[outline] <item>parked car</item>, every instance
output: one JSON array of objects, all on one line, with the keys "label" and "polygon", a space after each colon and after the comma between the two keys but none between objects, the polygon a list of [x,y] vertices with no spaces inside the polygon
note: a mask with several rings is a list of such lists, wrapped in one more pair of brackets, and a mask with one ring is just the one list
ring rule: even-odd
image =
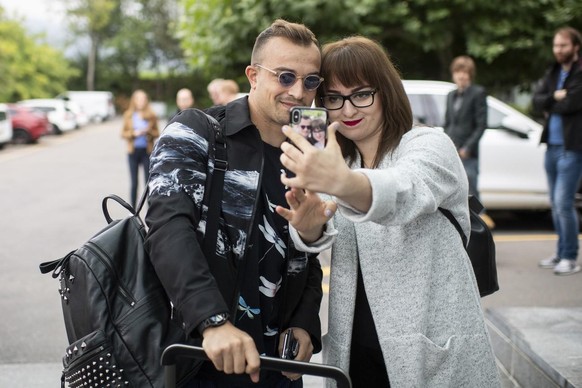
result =
[{"label": "parked car", "polygon": [[77,128],[80,128],[86,125],[90,122],[90,118],[89,117],[82,107],[82,106],[77,103],[73,101],[66,101],[66,104],[67,108],[75,114],[76,124],[77,122]]},{"label": "parked car", "polygon": [[27,107],[14,104],[9,104],[8,106],[11,117],[11,119],[13,130],[12,142],[18,144],[27,144],[36,142],[40,137],[52,132],[52,125],[49,121],[47,116],[44,112],[37,111]]},{"label": "parked car", "polygon": [[11,142],[13,133],[11,121],[10,117],[10,113],[6,104],[0,104],[0,149],[4,147],[5,144]]},{"label": "parked car", "polygon": [[[545,144],[540,144],[542,125],[494,97],[488,95],[488,126],[480,142],[479,167],[480,171],[478,185],[482,202],[490,210],[546,210],[550,208],[544,165]],[[403,83],[411,104],[415,120],[428,125],[443,128],[446,108],[446,100],[448,93],[457,87],[452,83],[436,81],[417,81],[405,80]]]},{"label": "parked car", "polygon": [[114,98],[112,93],[108,91],[67,91],[58,95],[57,98],[74,102],[81,106],[81,107],[88,116],[90,120],[98,122],[110,119],[115,116]]},{"label": "parked car", "polygon": [[19,101],[17,104],[38,110],[47,114],[48,119],[51,123],[53,127],[53,132],[57,134],[77,128],[78,124],[77,125],[75,114],[67,107],[66,102],[60,99],[32,99],[28,100]]}]

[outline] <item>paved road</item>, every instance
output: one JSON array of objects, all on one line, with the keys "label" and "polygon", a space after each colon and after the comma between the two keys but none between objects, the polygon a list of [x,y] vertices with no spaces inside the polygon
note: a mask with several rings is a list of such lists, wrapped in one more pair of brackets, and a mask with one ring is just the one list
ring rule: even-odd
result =
[{"label": "paved road", "polygon": [[[60,358],[67,341],[64,330],[56,281],[49,276],[39,274],[38,267],[39,262],[58,258],[75,248],[105,224],[100,207],[101,200],[106,194],[115,193],[128,198],[129,183],[124,142],[118,137],[121,123],[118,119],[110,122],[90,125],[80,130],[57,137],[46,137],[36,146],[8,147],[0,152],[0,312],[0,388],[34,388],[57,387],[61,371]],[[538,258],[551,255],[556,238],[547,230],[540,232],[532,231],[525,235],[516,231],[506,232],[499,220],[496,235],[501,292],[483,299],[483,309],[503,306],[582,307],[582,274],[565,277],[554,276],[551,271],[538,269],[536,265]],[[305,385],[310,388],[323,386],[320,379],[308,378]],[[323,332],[327,326],[327,298],[322,308]],[[320,362],[321,358],[317,355],[313,361]],[[326,257],[322,264],[330,265]],[[124,215],[120,208],[118,216]]]}]

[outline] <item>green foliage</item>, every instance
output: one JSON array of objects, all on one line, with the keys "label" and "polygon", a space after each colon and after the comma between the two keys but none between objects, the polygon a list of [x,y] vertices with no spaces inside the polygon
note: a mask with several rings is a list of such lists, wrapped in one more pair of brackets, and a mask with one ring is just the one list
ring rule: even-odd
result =
[{"label": "green foliage", "polygon": [[45,44],[38,44],[35,38],[41,38],[27,35],[18,21],[4,18],[4,10],[0,6],[0,85],[0,102],[15,102],[19,100],[31,98],[52,97],[64,90],[68,79],[76,74],[76,70],[71,67],[62,54]]},{"label": "green foliage", "polygon": [[183,11],[178,30],[188,63],[211,77],[238,77],[242,82],[244,66],[249,63],[251,51],[256,35],[276,18],[304,23],[314,31],[322,43],[355,34],[361,34],[379,41],[389,52],[405,78],[436,79],[450,80],[448,68],[450,62],[456,55],[467,54],[476,58],[478,69],[478,80],[492,91],[505,91],[517,85],[527,87],[540,76],[552,59],[551,42],[554,30],[566,24],[582,30],[582,2],[577,0],[360,0],[180,0]]}]

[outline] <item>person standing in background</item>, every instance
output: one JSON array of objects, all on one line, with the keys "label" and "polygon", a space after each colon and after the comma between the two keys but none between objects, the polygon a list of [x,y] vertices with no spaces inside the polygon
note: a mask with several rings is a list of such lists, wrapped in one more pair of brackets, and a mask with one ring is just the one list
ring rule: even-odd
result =
[{"label": "person standing in background", "polygon": [[177,92],[176,97],[177,113],[186,109],[194,107],[195,101],[195,100],[190,89],[186,88],[182,88]]},{"label": "person standing in background", "polygon": [[143,166],[144,174],[144,186],[149,178],[149,156],[153,149],[154,142],[159,137],[158,122],[157,117],[150,105],[148,96],[144,90],[138,89],[133,92],[128,109],[124,112],[123,121],[122,137],[127,141],[128,147],[128,158],[131,181],[130,197],[132,206],[136,205],[137,197],[139,165]]},{"label": "person standing in background", "polygon": [[221,81],[217,87],[218,91],[218,95],[216,101],[217,105],[225,105],[237,98],[238,98],[239,88],[238,84],[233,80],[227,79]]},{"label": "person standing in background", "polygon": [[212,101],[213,105],[221,105],[220,100],[220,91],[221,83],[225,80],[221,78],[216,78],[211,81],[207,86],[207,90],[210,97]]},{"label": "person standing in background", "polygon": [[[463,163],[469,184],[469,194],[480,199],[478,188],[479,160],[479,142],[487,126],[487,95],[484,88],[473,83],[476,72],[475,62],[468,56],[458,56],[451,62],[450,69],[452,80],[458,88],[448,93],[444,127],[445,132],[452,140]],[[486,214],[482,212],[481,217],[490,228],[494,228],[494,221]]]},{"label": "person standing in background", "polygon": [[533,98],[533,106],[536,111],[543,111],[546,119],[541,139],[541,143],[547,143],[545,158],[545,168],[548,182],[554,228],[559,236],[555,256],[539,261],[540,268],[553,268],[555,275],[569,275],[580,271],[581,267],[577,263],[579,244],[578,240],[579,228],[578,218],[575,206],[575,197],[582,174],[582,61],[579,56],[582,40],[580,32],[570,27],[565,27],[556,31],[553,40],[553,53],[556,61],[547,71],[535,90]]}]

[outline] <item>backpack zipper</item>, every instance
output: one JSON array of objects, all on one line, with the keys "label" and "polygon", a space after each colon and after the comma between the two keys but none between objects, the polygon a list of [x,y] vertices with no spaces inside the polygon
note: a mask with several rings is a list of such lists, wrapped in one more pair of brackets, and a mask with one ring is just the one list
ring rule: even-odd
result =
[{"label": "backpack zipper", "polygon": [[114,277],[118,285],[120,293],[132,308],[136,304],[135,300],[131,294],[124,286],[121,282],[117,273],[111,265],[110,261],[107,255],[99,246],[89,240],[85,246],[85,247],[97,257],[105,266]]}]

